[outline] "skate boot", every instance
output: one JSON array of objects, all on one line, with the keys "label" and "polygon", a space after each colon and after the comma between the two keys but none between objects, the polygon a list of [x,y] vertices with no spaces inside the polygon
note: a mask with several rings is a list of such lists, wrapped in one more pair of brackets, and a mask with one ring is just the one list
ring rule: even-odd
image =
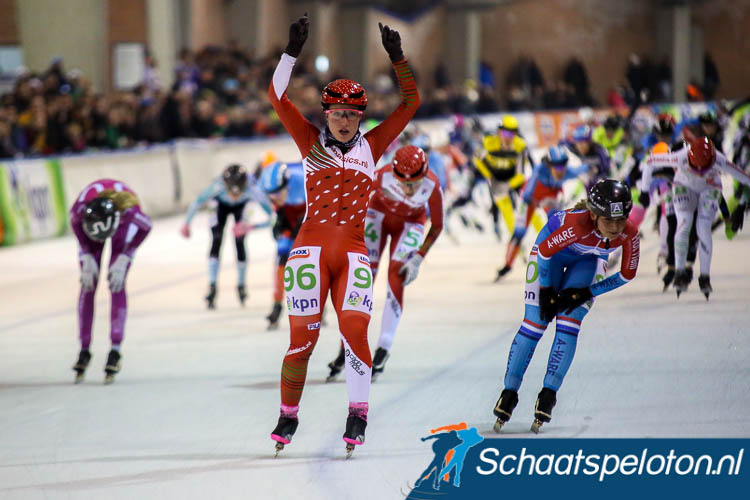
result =
[{"label": "skate boot", "polygon": [[279,301],[273,304],[272,310],[270,314],[266,316],[267,321],[268,319],[269,324],[267,328],[269,330],[276,330],[279,326],[279,318],[281,314],[282,310],[282,305]]},{"label": "skate boot", "polygon": [[339,373],[343,370],[345,362],[345,352],[343,347],[341,347],[337,358],[328,364],[328,367],[330,370],[329,376],[326,378],[326,382],[330,382],[334,380]]},{"label": "skate boot", "polygon": [[215,301],[217,293],[216,285],[215,284],[211,284],[209,288],[209,291],[205,298],[207,305],[208,309],[212,310],[215,309]]},{"label": "skate boot", "polygon": [[688,274],[686,269],[676,270],[673,285],[676,291],[677,297],[679,298],[681,294],[686,291],[690,282],[690,278]]},{"label": "skate boot", "polygon": [[109,353],[106,365],[105,366],[105,375],[104,384],[110,384],[114,382],[114,375],[120,371],[121,365],[120,361],[121,357],[120,353],[115,350],[111,350]]},{"label": "skate boot", "polygon": [[364,444],[365,440],[365,431],[367,424],[367,407],[361,408],[349,405],[349,415],[347,419],[345,432],[342,439],[347,443],[346,448],[346,459],[350,458],[355,447],[355,446]]},{"label": "skate boot", "polygon": [[511,267],[507,265],[504,266],[504,267],[498,270],[494,281],[497,282],[499,281],[506,275],[511,271]]},{"label": "skate boot", "polygon": [[246,289],[244,285],[240,285],[237,287],[238,291],[238,297],[241,304],[244,308],[247,295]]},{"label": "skate boot", "polygon": [[708,275],[701,275],[698,279],[700,290],[705,296],[707,301],[709,300],[709,296],[712,291],[712,287],[710,283],[710,279]]},{"label": "skate boot", "polygon": [[688,285],[693,282],[692,281],[694,276],[693,273],[693,264],[692,262],[688,262],[686,268],[685,268],[687,279],[687,285]]},{"label": "skate boot", "polygon": [[372,372],[371,381],[376,381],[380,373],[384,372],[385,362],[388,360],[389,356],[388,350],[378,347],[373,357]]},{"label": "skate boot", "polygon": [[72,368],[76,372],[75,383],[77,384],[83,381],[84,377],[85,371],[91,359],[91,352],[87,349],[82,349],[79,354],[78,359],[76,363]]},{"label": "skate boot", "polygon": [[669,266],[665,274],[662,279],[664,284],[663,291],[664,292],[666,291],[674,279],[675,275],[675,271],[674,267],[670,266]]},{"label": "skate boot", "polygon": [[282,413],[279,419],[276,427],[271,434],[271,438],[276,442],[275,449],[276,451],[275,456],[277,457],[280,451],[282,451],[286,445],[290,443],[299,423],[296,414],[291,414]]},{"label": "skate boot", "polygon": [[538,434],[540,429],[544,423],[551,421],[551,414],[556,402],[556,392],[548,388],[543,388],[539,393],[535,408],[535,414],[534,412],[535,419],[531,427],[531,431]]},{"label": "skate boot", "polygon": [[498,418],[493,428],[495,432],[499,433],[504,424],[511,418],[512,413],[518,402],[518,392],[508,389],[503,389],[499,398],[493,411],[494,415]]}]

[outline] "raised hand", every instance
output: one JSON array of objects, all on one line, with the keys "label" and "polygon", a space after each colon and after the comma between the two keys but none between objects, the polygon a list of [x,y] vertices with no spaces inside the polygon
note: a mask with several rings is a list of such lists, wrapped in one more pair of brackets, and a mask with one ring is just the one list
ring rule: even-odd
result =
[{"label": "raised hand", "polygon": [[378,23],[381,34],[382,43],[392,62],[397,62],[404,59],[404,55],[402,50],[400,34],[395,30],[391,29],[390,27],[379,22]]},{"label": "raised hand", "polygon": [[307,11],[306,13],[291,25],[289,31],[289,41],[285,51],[289,55],[293,57],[298,57],[308,36],[308,31],[309,21]]}]

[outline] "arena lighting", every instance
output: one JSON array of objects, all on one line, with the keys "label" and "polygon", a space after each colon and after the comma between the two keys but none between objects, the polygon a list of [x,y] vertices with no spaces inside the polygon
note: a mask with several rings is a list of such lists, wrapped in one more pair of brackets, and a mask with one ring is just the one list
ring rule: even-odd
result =
[{"label": "arena lighting", "polygon": [[330,65],[328,57],[324,55],[318,55],[315,59],[314,65],[316,70],[321,73],[324,73],[328,71]]}]

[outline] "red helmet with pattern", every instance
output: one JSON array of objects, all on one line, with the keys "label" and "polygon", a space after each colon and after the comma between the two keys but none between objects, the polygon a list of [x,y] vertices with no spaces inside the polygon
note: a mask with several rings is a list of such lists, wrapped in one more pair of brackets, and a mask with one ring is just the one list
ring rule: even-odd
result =
[{"label": "red helmet with pattern", "polygon": [[403,181],[410,182],[416,181],[422,179],[426,174],[428,170],[427,162],[427,158],[423,150],[416,146],[408,145],[402,147],[396,151],[392,164],[394,173],[397,178]]},{"label": "red helmet with pattern", "polygon": [[328,110],[332,104],[342,104],[349,105],[358,110],[364,111],[367,106],[367,95],[365,89],[358,83],[349,79],[338,79],[329,83],[322,91],[321,103],[324,109]]},{"label": "red helmet with pattern", "polygon": [[701,172],[705,171],[712,167],[716,159],[716,151],[713,142],[708,137],[699,137],[692,141],[688,145],[688,161],[691,167]]}]

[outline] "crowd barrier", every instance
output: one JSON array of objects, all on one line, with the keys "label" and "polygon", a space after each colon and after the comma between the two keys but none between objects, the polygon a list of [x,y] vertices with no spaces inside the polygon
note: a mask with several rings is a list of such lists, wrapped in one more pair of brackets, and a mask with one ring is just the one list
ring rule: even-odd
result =
[{"label": "crowd barrier", "polygon": [[[264,151],[273,151],[282,161],[299,161],[299,152],[289,136],[247,140],[180,140],[167,144],[119,152],[91,153],[40,159],[24,159],[0,162],[0,245],[11,245],[61,235],[68,231],[68,209],[82,189],[94,179],[115,178],[131,186],[139,196],[143,210],[153,218],[183,212],[203,189],[230,163],[240,163],[252,171]],[[583,108],[575,111],[513,113],[519,122],[519,128],[538,160],[544,148],[556,143],[576,125],[592,118],[601,122],[612,110]],[[634,119],[636,126],[650,127],[656,114],[663,111],[671,112],[679,122],[682,116],[694,116],[708,108],[705,103],[640,107]],[[452,118],[443,118],[417,121],[418,126],[431,137],[433,145],[444,144],[453,125]],[[501,113],[478,116],[486,130],[492,130],[499,124]],[[731,117],[726,136],[733,136],[740,118],[750,107],[746,106]]]}]

